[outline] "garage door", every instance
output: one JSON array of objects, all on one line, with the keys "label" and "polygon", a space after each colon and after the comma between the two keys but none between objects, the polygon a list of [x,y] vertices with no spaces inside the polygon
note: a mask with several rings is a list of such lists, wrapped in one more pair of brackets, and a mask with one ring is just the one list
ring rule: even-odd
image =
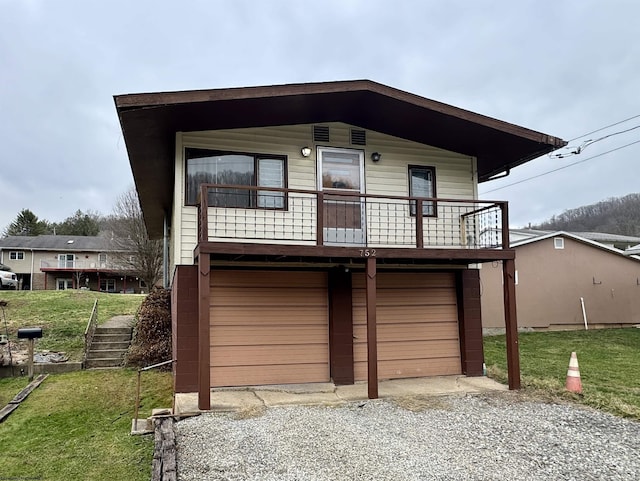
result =
[{"label": "garage door", "polygon": [[222,271],[211,269],[210,345],[211,386],[228,386],[320,382],[329,381],[327,273],[315,272],[248,271]]},{"label": "garage door", "polygon": [[[393,273],[377,272],[377,325],[378,347],[378,378],[385,379],[461,374],[461,367],[455,277],[453,273]],[[367,380],[366,309],[365,279],[363,274],[353,274],[354,372],[356,380]]]}]

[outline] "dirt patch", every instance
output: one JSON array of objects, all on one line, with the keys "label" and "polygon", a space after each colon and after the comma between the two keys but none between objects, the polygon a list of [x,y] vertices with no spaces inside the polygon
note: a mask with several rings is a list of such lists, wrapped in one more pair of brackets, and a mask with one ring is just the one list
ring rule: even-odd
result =
[{"label": "dirt patch", "polygon": [[[0,346],[0,366],[7,366],[12,365],[16,366],[21,365],[26,365],[28,362],[28,345],[25,343],[11,341],[5,345]],[[34,362],[39,363],[62,363],[68,361],[68,356],[63,352],[59,352],[44,350],[34,352]]]}]

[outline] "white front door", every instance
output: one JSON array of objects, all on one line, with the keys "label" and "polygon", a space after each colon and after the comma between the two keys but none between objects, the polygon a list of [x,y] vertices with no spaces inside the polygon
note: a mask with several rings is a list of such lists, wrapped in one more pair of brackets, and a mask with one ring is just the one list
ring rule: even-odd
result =
[{"label": "white front door", "polygon": [[364,153],[360,150],[318,147],[318,190],[324,191],[323,219],[324,233],[324,243],[330,245],[363,245],[366,241],[365,210],[364,198],[349,194],[360,194],[365,192],[364,177]]}]

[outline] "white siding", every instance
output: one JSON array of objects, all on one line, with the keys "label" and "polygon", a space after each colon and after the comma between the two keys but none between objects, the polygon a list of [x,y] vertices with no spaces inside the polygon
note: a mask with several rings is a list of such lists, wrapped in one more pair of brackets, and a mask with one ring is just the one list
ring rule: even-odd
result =
[{"label": "white siding", "polygon": [[[367,130],[367,146],[351,146],[349,140],[352,126],[340,123],[329,123],[330,143],[314,144],[312,137],[312,125],[289,126],[178,133],[176,137],[176,158],[172,239],[173,258],[176,264],[193,264],[193,251],[197,242],[197,208],[184,205],[185,178],[183,152],[185,147],[205,148],[232,151],[276,154],[287,156],[288,188],[316,190],[316,147],[320,145],[365,150],[365,187],[367,193],[382,195],[408,195],[408,165],[422,165],[436,167],[436,192],[439,198],[474,199],[477,195],[474,158]],[[315,234],[315,223],[308,221],[306,217],[297,217],[290,212],[237,209],[227,209],[227,214],[235,219],[233,229],[216,221],[216,212],[212,209],[209,213],[210,240],[227,238],[230,232],[235,232],[234,237],[240,240],[241,236],[236,226],[252,219],[259,223],[271,220],[288,225],[296,232],[296,243],[308,243]],[[415,230],[415,218],[411,218],[405,226],[408,243]],[[312,147],[312,156],[303,158],[299,150],[305,146]],[[372,152],[380,152],[383,158],[375,164],[370,158]],[[453,232],[460,228],[456,219],[448,229]],[[373,229],[375,222],[371,217],[367,222]],[[425,218],[425,225],[438,220]]]}]

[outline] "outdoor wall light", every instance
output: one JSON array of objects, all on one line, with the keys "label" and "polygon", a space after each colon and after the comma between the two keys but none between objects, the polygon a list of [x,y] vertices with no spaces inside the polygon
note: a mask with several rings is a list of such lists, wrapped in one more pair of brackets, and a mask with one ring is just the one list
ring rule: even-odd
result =
[{"label": "outdoor wall light", "polygon": [[301,149],[301,153],[303,157],[309,157],[311,154],[312,149],[310,147],[306,146]]},{"label": "outdoor wall light", "polygon": [[383,155],[378,152],[373,152],[371,155],[371,159],[373,162],[377,162],[380,161],[380,160],[382,156]]}]

